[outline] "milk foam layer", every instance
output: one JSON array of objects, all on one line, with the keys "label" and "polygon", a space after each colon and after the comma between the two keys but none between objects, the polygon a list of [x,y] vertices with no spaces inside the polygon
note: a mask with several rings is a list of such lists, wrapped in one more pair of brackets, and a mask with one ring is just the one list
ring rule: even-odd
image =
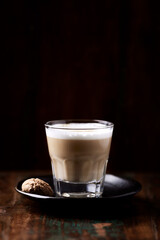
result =
[{"label": "milk foam layer", "polygon": [[113,127],[105,126],[104,124],[96,123],[70,123],[68,124],[55,124],[48,128],[46,128],[46,133],[47,137],[62,139],[76,139],[81,140],[99,139],[108,138],[112,136]]}]

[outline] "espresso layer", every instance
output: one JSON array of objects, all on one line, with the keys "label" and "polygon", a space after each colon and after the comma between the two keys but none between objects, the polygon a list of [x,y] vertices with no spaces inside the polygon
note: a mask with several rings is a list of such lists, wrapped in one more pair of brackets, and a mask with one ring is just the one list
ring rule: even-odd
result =
[{"label": "espresso layer", "polygon": [[109,153],[111,142],[111,137],[100,139],[89,140],[75,139],[65,139],[55,138],[47,136],[47,140],[48,144],[49,152],[54,170],[55,176],[59,180],[75,182],[86,182],[95,180],[97,181],[103,177],[103,173],[106,169]]}]

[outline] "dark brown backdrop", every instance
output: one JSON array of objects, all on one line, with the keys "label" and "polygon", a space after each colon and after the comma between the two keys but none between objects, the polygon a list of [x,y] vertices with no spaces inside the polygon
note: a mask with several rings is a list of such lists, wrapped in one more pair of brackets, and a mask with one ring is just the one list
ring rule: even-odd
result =
[{"label": "dark brown backdrop", "polygon": [[131,170],[144,171],[153,170],[158,171],[160,166],[159,152],[160,120],[159,108],[160,108],[158,80],[159,82],[159,63],[160,57],[159,53],[160,43],[159,6],[155,2],[145,0],[137,1],[133,0],[129,1],[80,1],[19,1],[5,2],[1,8],[2,24],[1,29],[2,47],[1,98],[1,117],[2,121],[1,130],[1,169],[27,169],[50,168],[50,161],[48,155],[44,129],[44,123],[49,120],[68,118],[92,118],[109,120],[115,123],[115,127],[110,158],[109,169],[114,170]]}]

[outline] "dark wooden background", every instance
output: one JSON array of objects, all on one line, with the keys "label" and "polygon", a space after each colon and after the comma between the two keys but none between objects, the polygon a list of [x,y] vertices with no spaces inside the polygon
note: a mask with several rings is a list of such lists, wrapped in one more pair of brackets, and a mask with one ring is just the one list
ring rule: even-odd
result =
[{"label": "dark wooden background", "polygon": [[160,49],[160,29],[159,6],[156,1],[142,0],[121,1],[117,0],[99,1],[74,1],[5,1],[1,6],[1,51],[2,63],[0,96],[1,108],[1,153],[0,168],[5,170],[18,169],[39,169],[50,168],[50,162],[46,142],[44,127],[44,123],[49,120],[71,118],[87,118],[104,119],[114,122],[115,126],[109,165],[111,171],[127,170],[142,171],[159,171],[160,167],[159,153],[160,149],[160,100],[160,90],[158,86],[159,79]]}]

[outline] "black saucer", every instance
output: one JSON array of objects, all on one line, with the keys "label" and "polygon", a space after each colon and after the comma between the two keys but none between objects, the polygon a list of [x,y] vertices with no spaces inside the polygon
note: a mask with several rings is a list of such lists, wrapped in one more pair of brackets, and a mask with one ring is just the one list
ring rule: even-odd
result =
[{"label": "black saucer", "polygon": [[[134,195],[141,190],[141,184],[138,182],[132,179],[124,178],[109,174],[106,174],[105,178],[104,191],[102,197],[96,199],[103,199],[107,200],[112,199],[125,199]],[[53,201],[56,199],[64,199],[66,200],[71,198],[58,197],[54,196],[53,197],[41,195],[27,193],[22,191],[21,188],[22,183],[28,179],[24,179],[20,181],[15,188],[17,192],[32,199],[44,201]],[[52,176],[32,176],[32,178],[39,178],[45,181],[50,184],[50,185],[54,190],[53,185],[53,180]],[[96,198],[85,198],[88,199],[94,199]],[[77,199],[76,197],[75,200]]]}]

